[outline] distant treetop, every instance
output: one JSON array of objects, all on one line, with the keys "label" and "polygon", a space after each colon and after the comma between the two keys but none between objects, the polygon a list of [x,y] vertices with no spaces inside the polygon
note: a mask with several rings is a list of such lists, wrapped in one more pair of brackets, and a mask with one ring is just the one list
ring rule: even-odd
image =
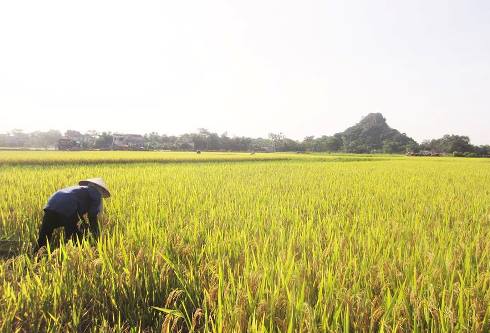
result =
[{"label": "distant treetop", "polygon": [[203,128],[198,129],[196,133],[188,133],[177,136],[170,136],[153,132],[143,135],[90,131],[83,133],[76,130],[67,130],[63,135],[58,131],[37,132],[27,133],[20,130],[14,130],[8,133],[0,134],[0,148],[55,148],[73,150],[109,149],[148,150],[187,150],[214,151],[291,152],[295,151],[365,153],[401,153],[425,151],[435,153],[451,154],[457,156],[485,156],[490,155],[490,146],[473,146],[467,136],[446,135],[441,138],[425,141],[420,144],[410,137],[389,126],[384,116],[380,113],[369,113],[356,124],[332,136],[324,135],[320,137],[308,136],[301,141],[288,138],[282,133],[270,133],[267,138],[255,138],[235,136],[230,137],[226,132],[220,135]]}]

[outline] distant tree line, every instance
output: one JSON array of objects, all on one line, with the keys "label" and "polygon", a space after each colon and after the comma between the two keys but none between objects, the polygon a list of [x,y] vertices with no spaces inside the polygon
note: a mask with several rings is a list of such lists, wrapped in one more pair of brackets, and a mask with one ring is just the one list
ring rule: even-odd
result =
[{"label": "distant tree line", "polygon": [[0,134],[0,147],[11,148],[50,148],[55,147],[58,141],[62,136],[61,132],[56,130],[42,131],[38,131],[27,133],[21,130],[16,129],[7,133]]},{"label": "distant tree line", "polygon": [[[490,145],[480,146],[472,145],[468,136],[446,135],[441,138],[424,141],[420,144],[405,134],[389,127],[381,113],[370,114],[361,120],[358,124],[332,136],[323,136],[319,137],[309,136],[301,140],[295,140],[288,138],[282,133],[270,133],[267,138],[255,138],[239,136],[229,136],[226,132],[220,135],[203,128],[199,129],[196,133],[188,133],[176,136],[170,136],[154,132],[139,136],[130,136],[129,138],[138,137],[138,149],[154,150],[198,151],[277,152],[310,152],[383,153],[401,153],[425,151],[441,154],[450,154],[456,156],[466,156],[471,157],[490,156]],[[20,130],[15,130],[0,135],[0,147],[7,148],[54,148],[58,147],[60,140],[70,140],[75,143],[77,148],[81,150],[105,150],[114,149],[114,142],[116,137],[120,136],[110,132],[103,132],[89,131],[84,133],[74,130],[69,130],[64,133],[54,130],[42,132],[38,131],[27,133]]]},{"label": "distant tree line", "polygon": [[446,154],[451,154],[458,157],[477,157],[486,156],[490,157],[490,145],[475,146],[470,143],[470,139],[468,136],[452,135],[445,135],[441,138],[423,141],[418,147],[418,150],[423,150]]}]

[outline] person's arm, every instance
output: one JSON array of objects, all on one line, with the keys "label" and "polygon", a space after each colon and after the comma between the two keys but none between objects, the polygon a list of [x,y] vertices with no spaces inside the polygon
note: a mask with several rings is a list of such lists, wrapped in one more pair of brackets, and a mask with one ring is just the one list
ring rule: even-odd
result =
[{"label": "person's arm", "polygon": [[98,223],[97,214],[89,213],[88,215],[89,223],[89,227],[90,231],[96,239],[99,237],[99,228]]},{"label": "person's arm", "polygon": [[91,200],[92,198],[90,205],[87,215],[88,215],[89,225],[89,229],[90,231],[96,239],[100,236],[99,235],[98,214],[101,212],[102,206],[102,197],[98,191],[94,189],[91,189]]}]

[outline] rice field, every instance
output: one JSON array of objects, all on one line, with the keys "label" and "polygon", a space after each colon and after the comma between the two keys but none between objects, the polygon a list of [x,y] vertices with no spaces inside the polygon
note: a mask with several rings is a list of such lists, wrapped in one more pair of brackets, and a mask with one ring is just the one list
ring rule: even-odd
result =
[{"label": "rice field", "polygon": [[32,151],[28,152],[22,151],[0,151],[0,164],[7,165],[21,165],[26,164],[49,165],[62,163],[67,164],[87,164],[110,163],[175,163],[199,161],[204,162],[222,162],[245,161],[268,160],[286,160],[295,156],[291,154],[268,154],[264,153],[260,154],[240,153],[215,153],[197,154],[193,152],[168,152],[146,151],[137,152],[127,151],[121,151],[117,152],[109,151]]},{"label": "rice field", "polygon": [[311,332],[454,332],[488,332],[490,327],[490,159],[410,158],[400,156],[376,156],[273,154],[110,152],[0,152],[0,239],[35,241],[46,199],[56,190],[76,183],[83,178],[103,176],[114,195],[106,201],[101,221],[101,239],[97,242],[86,240],[79,246],[61,243],[36,256],[27,252],[0,259],[0,332],[7,332]]}]

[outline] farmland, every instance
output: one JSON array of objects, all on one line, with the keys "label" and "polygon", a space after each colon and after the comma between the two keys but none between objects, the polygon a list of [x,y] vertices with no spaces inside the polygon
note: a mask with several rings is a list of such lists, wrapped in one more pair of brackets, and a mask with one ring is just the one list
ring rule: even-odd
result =
[{"label": "farmland", "polygon": [[21,239],[34,243],[42,216],[42,208],[51,193],[84,178],[99,176],[104,178],[114,195],[106,201],[101,222],[102,237],[99,242],[85,241],[79,246],[64,244],[37,256],[25,254],[0,260],[0,331],[83,331],[196,331],[200,332],[435,331],[490,331],[490,159],[410,158],[399,156],[380,156],[271,154],[165,153],[139,152],[0,152],[0,239]]}]

